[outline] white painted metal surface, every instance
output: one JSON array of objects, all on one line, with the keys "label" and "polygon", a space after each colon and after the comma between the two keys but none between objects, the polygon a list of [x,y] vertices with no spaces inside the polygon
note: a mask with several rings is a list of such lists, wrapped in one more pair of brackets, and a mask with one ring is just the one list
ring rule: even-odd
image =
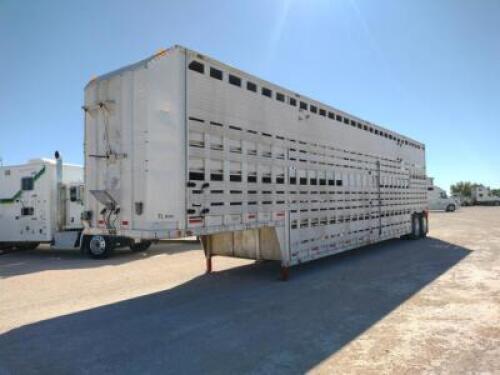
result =
[{"label": "white painted metal surface", "polygon": [[472,186],[471,195],[473,204],[478,205],[500,205],[500,197],[496,196],[492,193],[490,188],[483,185]]},{"label": "white painted metal surface", "polygon": [[279,258],[285,267],[360,246],[410,233],[412,229],[411,214],[424,212],[426,205],[425,147],[421,143],[233,68],[201,54],[176,46],[143,61],[90,81],[85,90],[85,157],[86,209],[92,213],[85,230],[87,235],[113,235],[141,239],[172,238],[193,235],[211,236],[203,242],[211,253],[262,259]]},{"label": "white painted metal surface", "polygon": [[[53,243],[56,232],[56,206],[57,193],[56,164],[54,160],[46,159],[34,159],[23,165],[8,166],[0,167],[0,244],[5,243],[41,242]],[[83,202],[70,199],[70,192],[75,189],[82,190],[83,178],[83,167],[73,165],[64,165],[62,180],[66,197],[64,201],[65,221],[63,230],[78,230],[82,228],[80,217],[83,207]]]},{"label": "white painted metal surface", "polygon": [[428,178],[427,197],[428,202],[428,206],[430,210],[443,210],[452,212],[457,210],[460,206],[460,200],[456,198],[448,196],[447,192],[434,184],[433,178]]}]

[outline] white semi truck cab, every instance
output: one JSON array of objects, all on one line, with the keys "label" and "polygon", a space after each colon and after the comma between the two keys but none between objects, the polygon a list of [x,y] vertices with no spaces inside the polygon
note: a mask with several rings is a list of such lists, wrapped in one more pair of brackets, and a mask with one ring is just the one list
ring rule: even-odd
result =
[{"label": "white semi truck cab", "polygon": [[33,159],[22,165],[6,166],[0,167],[0,250],[17,249],[35,249],[40,243],[45,243],[57,248],[72,248],[79,247],[80,236],[82,231],[81,218],[84,191],[83,178],[83,167],[75,165],[63,164],[61,156],[56,152],[56,159]]},{"label": "white semi truck cab", "polygon": [[491,192],[490,188],[483,185],[472,186],[471,196],[473,205],[489,205],[500,206],[500,197],[495,195]]},{"label": "white semi truck cab", "polygon": [[457,210],[460,206],[459,200],[456,199],[447,195],[446,191],[434,185],[430,185],[427,189],[427,194],[429,209],[432,210],[443,210],[447,212],[453,212]]}]

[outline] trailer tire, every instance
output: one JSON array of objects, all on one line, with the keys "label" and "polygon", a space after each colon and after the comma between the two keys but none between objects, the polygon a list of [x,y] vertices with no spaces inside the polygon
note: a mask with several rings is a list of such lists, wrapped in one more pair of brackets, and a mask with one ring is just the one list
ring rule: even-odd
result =
[{"label": "trailer tire", "polygon": [[112,241],[109,237],[98,235],[93,236],[89,236],[84,239],[85,251],[89,257],[96,259],[104,259],[110,256],[114,249],[114,245]]},{"label": "trailer tire", "polygon": [[456,206],[453,204],[449,204],[446,208],[446,212],[454,212],[456,210]]},{"label": "trailer tire", "polygon": [[142,252],[148,250],[152,243],[151,241],[142,241],[138,243],[132,243],[129,245],[130,249],[134,252]]},{"label": "trailer tire", "polygon": [[420,238],[424,238],[427,237],[428,229],[428,216],[424,214],[420,214]]},{"label": "trailer tire", "polygon": [[416,213],[415,212],[412,216],[411,223],[412,221],[412,231],[409,236],[410,239],[414,240],[420,238],[421,232],[421,222],[420,215]]}]

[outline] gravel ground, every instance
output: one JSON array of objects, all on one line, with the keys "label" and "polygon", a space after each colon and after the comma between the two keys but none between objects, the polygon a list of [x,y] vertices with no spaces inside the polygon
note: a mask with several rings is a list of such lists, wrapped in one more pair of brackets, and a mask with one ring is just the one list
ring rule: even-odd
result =
[{"label": "gravel ground", "polygon": [[0,255],[0,374],[117,373],[121,374],[184,373],[381,373],[500,373],[500,207],[467,207],[453,213],[432,213],[429,238],[417,241],[390,241],[292,268],[289,282],[277,282],[279,266],[274,262],[256,263],[251,261],[219,257],[214,258],[214,275],[204,275],[204,258],[198,244],[190,242],[160,243],[146,253],[120,252],[110,260],[98,261],[82,258],[78,252],[44,249]]}]

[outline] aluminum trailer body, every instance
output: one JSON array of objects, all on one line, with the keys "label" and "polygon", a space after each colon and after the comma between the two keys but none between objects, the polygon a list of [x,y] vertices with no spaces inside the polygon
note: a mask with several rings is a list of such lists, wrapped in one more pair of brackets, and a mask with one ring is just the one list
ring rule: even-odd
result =
[{"label": "aluminum trailer body", "polygon": [[136,242],[196,235],[201,237],[208,261],[212,255],[278,260],[286,267],[368,244],[405,235],[421,236],[427,234],[425,151],[423,144],[251,75],[193,51],[176,46],[142,61],[90,81],[85,90],[85,139],[86,227],[84,231],[88,251],[108,251],[101,246],[112,246],[113,238],[127,238]]},{"label": "aluminum trailer body", "polygon": [[83,209],[83,203],[79,197],[83,198],[83,167],[69,164],[62,165],[62,159],[59,166],[60,173],[58,173],[58,161],[49,159],[34,159],[25,164],[0,167],[0,248],[33,248],[42,243],[48,243],[58,247],[74,247],[79,238],[82,228],[80,217]]}]

